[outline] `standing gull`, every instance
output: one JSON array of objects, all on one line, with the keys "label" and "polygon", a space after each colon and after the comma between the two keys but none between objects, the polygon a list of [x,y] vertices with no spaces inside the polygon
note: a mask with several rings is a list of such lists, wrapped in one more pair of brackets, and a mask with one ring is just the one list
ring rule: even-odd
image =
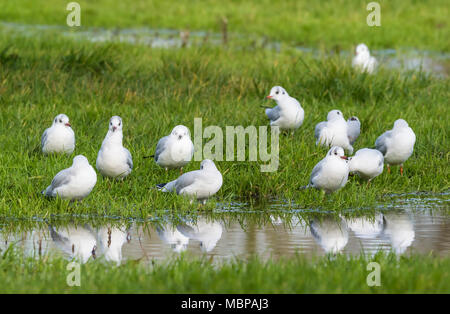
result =
[{"label": "standing gull", "polygon": [[352,64],[353,67],[361,71],[362,72],[366,72],[370,74],[374,72],[376,65],[377,67],[377,60],[372,56],[370,54],[368,47],[364,44],[359,44],[356,48],[356,55],[353,59]]},{"label": "standing gull", "polygon": [[213,161],[208,159],[206,159],[201,162],[200,170],[197,170],[185,173],[175,180],[170,182],[157,185],[160,190],[164,192],[175,192],[179,195],[184,195],[202,201],[204,205],[207,199],[216,193],[221,188],[223,180],[220,172],[216,167]]},{"label": "standing gull", "polygon": [[59,114],[54,119],[51,127],[46,129],[42,135],[41,140],[41,149],[44,154],[53,153],[65,153],[70,154],[74,151],[75,145],[75,136],[74,132],[71,127],[68,116],[64,114]]},{"label": "standing gull", "polygon": [[359,137],[360,133],[360,128],[361,124],[359,120],[356,116],[353,116],[347,120],[347,133],[350,144],[353,145],[357,138]]},{"label": "standing gull", "polygon": [[313,187],[324,191],[327,193],[331,193],[345,186],[348,179],[349,169],[344,151],[341,147],[333,146],[328,152],[325,158],[322,159],[313,169],[311,175],[309,185],[306,187]]},{"label": "standing gull", "polygon": [[110,120],[109,129],[100,149],[97,156],[96,167],[103,176],[118,179],[123,179],[131,173],[133,167],[132,156],[128,150],[122,146],[123,134],[122,127],[123,129],[122,119],[118,116],[113,116]]},{"label": "standing gull", "polygon": [[380,136],[377,139],[375,143],[375,148],[381,152],[384,156],[384,160],[388,166],[388,174],[390,171],[390,165],[400,165],[400,171],[403,176],[403,163],[412,155],[416,138],[415,134],[406,121],[402,119],[399,119],[395,121],[393,129],[385,132]]},{"label": "standing gull", "polygon": [[375,149],[364,148],[357,151],[354,156],[348,158],[349,169],[351,173],[356,173],[360,177],[370,182],[371,180],[382,173],[383,171],[384,158],[381,152]]},{"label": "standing gull", "polygon": [[273,108],[267,108],[265,112],[267,116],[270,120],[270,125],[277,126],[281,129],[286,129],[294,131],[302,125],[304,118],[304,111],[299,102],[294,98],[288,95],[285,89],[279,86],[276,86],[271,89],[269,96],[266,98],[275,100],[278,105]]},{"label": "standing gull", "polygon": [[96,172],[90,164],[85,156],[81,155],[78,155],[74,157],[72,166],[57,173],[48,187],[42,192],[45,196],[54,197],[60,197],[61,199],[80,200],[88,196],[96,184],[97,178]]},{"label": "standing gull", "polygon": [[183,125],[179,125],[173,128],[170,134],[160,139],[157,145],[154,157],[157,164],[165,169],[176,168],[182,168],[191,161],[194,151],[194,146],[191,140],[189,129]]},{"label": "standing gull", "polygon": [[347,150],[351,155],[353,152],[353,148],[350,143],[348,133],[348,125],[343,116],[342,112],[339,110],[333,110],[328,113],[327,117],[327,121],[320,122],[316,125],[315,130],[316,145],[320,144],[320,145],[328,147],[335,146],[339,146]]}]

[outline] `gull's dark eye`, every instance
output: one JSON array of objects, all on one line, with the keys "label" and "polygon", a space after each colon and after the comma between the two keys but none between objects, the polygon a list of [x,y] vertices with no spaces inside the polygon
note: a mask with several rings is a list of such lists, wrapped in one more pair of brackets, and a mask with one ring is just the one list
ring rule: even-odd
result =
[{"label": "gull's dark eye", "polygon": [[279,91],[274,92],[278,95],[279,93]]},{"label": "gull's dark eye", "polygon": [[59,122],[62,123],[62,120],[60,118]]}]

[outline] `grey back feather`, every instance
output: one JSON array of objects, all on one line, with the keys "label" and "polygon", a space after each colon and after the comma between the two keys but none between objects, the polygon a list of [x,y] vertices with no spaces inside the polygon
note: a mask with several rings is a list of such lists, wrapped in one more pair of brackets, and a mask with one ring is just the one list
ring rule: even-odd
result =
[{"label": "grey back feather", "polygon": [[46,129],[42,135],[41,140],[41,148],[44,147],[45,142],[47,141],[48,133],[48,129]]},{"label": "grey back feather", "polygon": [[166,137],[161,138],[158,142],[155,152],[154,157],[156,162],[157,160],[158,162],[159,155],[165,150],[167,143],[169,139],[169,136],[164,136]]},{"label": "grey back feather", "polygon": [[327,123],[326,121],[323,121],[319,123],[315,126],[315,136],[316,140],[319,139],[320,135],[321,132],[324,127],[326,127]]},{"label": "grey back feather", "polygon": [[375,148],[379,151],[384,155],[385,155],[387,151],[386,140],[391,137],[392,131],[387,131],[384,133],[376,139],[375,144]]},{"label": "grey back feather", "polygon": [[178,194],[182,191],[181,190],[193,184],[196,180],[201,174],[200,170],[196,170],[184,174],[179,177],[176,181],[175,186],[177,194]]},{"label": "grey back feather", "polygon": [[265,110],[266,114],[271,121],[275,121],[280,118],[280,108],[281,107],[277,106],[271,109],[267,109]]}]

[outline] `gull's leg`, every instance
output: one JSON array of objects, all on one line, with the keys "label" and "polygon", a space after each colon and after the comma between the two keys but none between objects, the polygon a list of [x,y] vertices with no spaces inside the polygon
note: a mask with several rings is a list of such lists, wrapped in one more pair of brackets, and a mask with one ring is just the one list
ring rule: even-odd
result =
[{"label": "gull's leg", "polygon": [[387,164],[387,171],[389,175],[391,171],[390,166],[391,165]]},{"label": "gull's leg", "polygon": [[403,175],[403,164],[400,165],[400,171],[402,177]]},{"label": "gull's leg", "polygon": [[370,186],[371,180],[372,179],[368,180],[366,188],[369,188]]},{"label": "gull's leg", "polygon": [[181,167],[180,170],[180,175],[184,174],[183,173],[183,167]]}]

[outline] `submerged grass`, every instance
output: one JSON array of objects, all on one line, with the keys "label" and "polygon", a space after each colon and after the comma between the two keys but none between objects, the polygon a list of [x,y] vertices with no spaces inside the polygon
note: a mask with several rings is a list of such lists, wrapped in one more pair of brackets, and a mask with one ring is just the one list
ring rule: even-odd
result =
[{"label": "submerged grass", "polygon": [[[68,261],[61,258],[39,259],[25,258],[11,249],[0,255],[0,293],[450,293],[450,274],[442,270],[450,268],[450,259],[430,256],[408,256],[398,257],[392,254],[380,254],[370,257],[363,256],[351,257],[340,255],[309,260],[299,255],[293,258],[263,261],[256,257],[244,261],[238,259],[217,265],[205,258],[193,259],[183,256],[164,263],[159,261],[144,265],[138,261],[131,261],[118,267],[97,261],[81,265],[81,287],[69,287],[66,282],[66,278],[72,270],[67,270]],[[369,262],[377,262],[380,266],[381,286],[367,286],[367,277],[374,269],[367,270]]]},{"label": "submerged grass", "polygon": [[[94,44],[71,41],[58,36],[29,38],[0,33],[1,68],[0,75],[0,165],[0,216],[29,217],[46,217],[53,214],[82,214],[144,218],[173,212],[206,211],[216,208],[215,201],[210,201],[206,207],[198,208],[182,198],[158,192],[154,188],[155,184],[174,179],[179,175],[178,170],[166,172],[149,159],[142,158],[152,154],[159,138],[167,134],[176,124],[185,124],[193,131],[193,118],[202,117],[204,126],[217,125],[225,131],[225,125],[267,125],[267,120],[260,105],[274,105],[262,100],[273,85],[280,85],[301,102],[305,110],[305,122],[294,136],[284,134],[280,136],[280,160],[278,172],[261,173],[259,162],[216,162],[224,177],[224,184],[216,198],[221,203],[240,201],[252,203],[282,198],[303,207],[339,211],[350,208],[369,208],[382,201],[385,194],[424,191],[438,193],[449,189],[449,133],[448,110],[449,78],[437,78],[421,72],[403,73],[382,68],[374,75],[359,74],[352,70],[349,60],[333,57],[316,58],[297,51],[274,52],[265,50],[242,50],[214,48],[162,50],[124,44]],[[362,132],[354,148],[372,147],[376,137],[391,127],[396,119],[405,118],[416,133],[417,139],[414,154],[405,164],[405,176],[400,176],[396,167],[390,175],[385,172],[373,181],[370,187],[355,177],[339,192],[324,198],[318,191],[301,189],[308,181],[312,168],[328,151],[315,146],[313,137],[314,125],[325,119],[328,110],[340,108],[346,117],[357,114],[362,123]],[[107,130],[107,122],[112,115],[120,115],[124,121],[124,144],[132,153],[135,166],[132,175],[123,182],[114,182],[100,177],[94,190],[84,202],[70,205],[66,201],[45,199],[38,193],[47,186],[58,171],[71,165],[74,154],[85,154],[93,166],[99,148]],[[43,156],[40,152],[40,136],[58,113],[67,113],[76,135],[76,150],[72,156]],[[184,171],[199,169],[197,161],[189,164]]]}]

